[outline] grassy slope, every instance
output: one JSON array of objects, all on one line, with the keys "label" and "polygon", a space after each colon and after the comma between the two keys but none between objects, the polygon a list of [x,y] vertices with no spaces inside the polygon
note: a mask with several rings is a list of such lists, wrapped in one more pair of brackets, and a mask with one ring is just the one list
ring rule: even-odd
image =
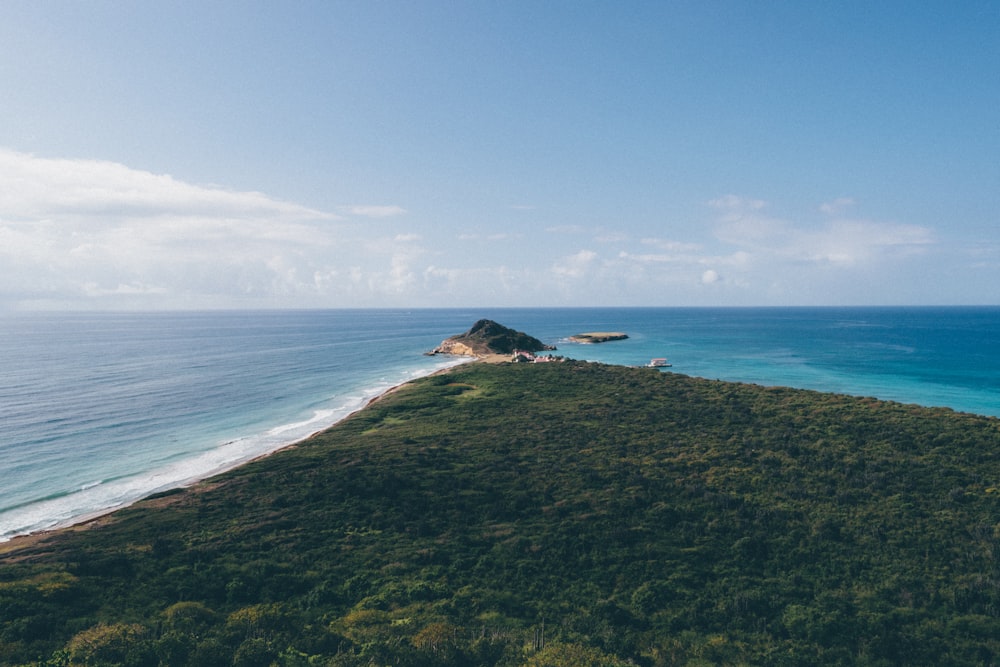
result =
[{"label": "grassy slope", "polygon": [[0,664],[16,664],[58,652],[56,660],[144,664],[269,664],[409,664],[558,664],[559,655],[591,655],[593,664],[849,664],[987,664],[1000,650],[1000,603],[996,554],[1000,545],[1000,421],[937,410],[818,393],[706,381],[649,370],[569,363],[538,365],[466,365],[407,386],[316,438],[213,480],[197,493],[179,492],[128,508],[91,530],[63,533],[0,560]]}]

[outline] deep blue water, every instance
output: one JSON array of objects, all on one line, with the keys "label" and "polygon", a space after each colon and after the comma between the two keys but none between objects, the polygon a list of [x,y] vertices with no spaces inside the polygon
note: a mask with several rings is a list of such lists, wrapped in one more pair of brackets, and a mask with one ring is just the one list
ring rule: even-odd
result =
[{"label": "deep blue water", "polygon": [[[557,355],[634,366],[656,357],[669,357],[672,371],[702,377],[833,391],[1000,416],[1000,308],[711,308],[603,309],[484,309],[291,311],[187,313],[20,313],[0,315],[0,539],[71,522],[230,467],[300,439],[337,421],[391,386],[456,361],[422,354],[450,335],[464,331],[478,318],[489,317],[558,346]],[[624,331],[629,339],[597,345],[569,344],[570,334],[599,330]]]}]

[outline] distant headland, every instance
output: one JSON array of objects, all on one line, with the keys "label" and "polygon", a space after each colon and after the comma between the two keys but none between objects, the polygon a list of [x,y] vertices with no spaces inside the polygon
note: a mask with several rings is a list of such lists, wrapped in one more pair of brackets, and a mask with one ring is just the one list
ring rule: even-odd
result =
[{"label": "distant headland", "polygon": [[544,344],[539,340],[525,333],[509,328],[489,319],[480,319],[467,332],[447,338],[427,355],[448,354],[481,358],[493,355],[510,355],[517,351],[533,353],[545,350],[556,350],[554,346]]}]

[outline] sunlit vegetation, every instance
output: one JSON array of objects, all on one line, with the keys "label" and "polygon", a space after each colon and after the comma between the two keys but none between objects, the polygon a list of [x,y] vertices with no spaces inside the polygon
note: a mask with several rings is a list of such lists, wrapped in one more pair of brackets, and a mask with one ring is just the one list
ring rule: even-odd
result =
[{"label": "sunlit vegetation", "polygon": [[708,381],[658,371],[569,362],[537,365],[466,365],[410,384],[313,439],[185,491],[164,494],[117,513],[90,530],[66,532],[0,556],[0,663],[20,665],[712,665],[988,665],[1000,660],[1000,421],[948,411],[805,391]]}]

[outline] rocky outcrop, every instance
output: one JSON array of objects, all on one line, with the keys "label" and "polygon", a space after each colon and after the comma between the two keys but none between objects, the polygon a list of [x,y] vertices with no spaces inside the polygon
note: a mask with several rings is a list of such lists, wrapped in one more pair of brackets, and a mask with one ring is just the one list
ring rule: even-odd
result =
[{"label": "rocky outcrop", "polygon": [[581,333],[570,337],[569,340],[573,342],[586,344],[597,343],[627,339],[629,335],[619,332],[590,332],[586,333]]},{"label": "rocky outcrop", "polygon": [[467,332],[448,338],[428,354],[447,354],[480,357],[496,354],[510,354],[517,350],[532,352],[556,349],[525,333],[514,330],[487,319],[480,319]]}]

